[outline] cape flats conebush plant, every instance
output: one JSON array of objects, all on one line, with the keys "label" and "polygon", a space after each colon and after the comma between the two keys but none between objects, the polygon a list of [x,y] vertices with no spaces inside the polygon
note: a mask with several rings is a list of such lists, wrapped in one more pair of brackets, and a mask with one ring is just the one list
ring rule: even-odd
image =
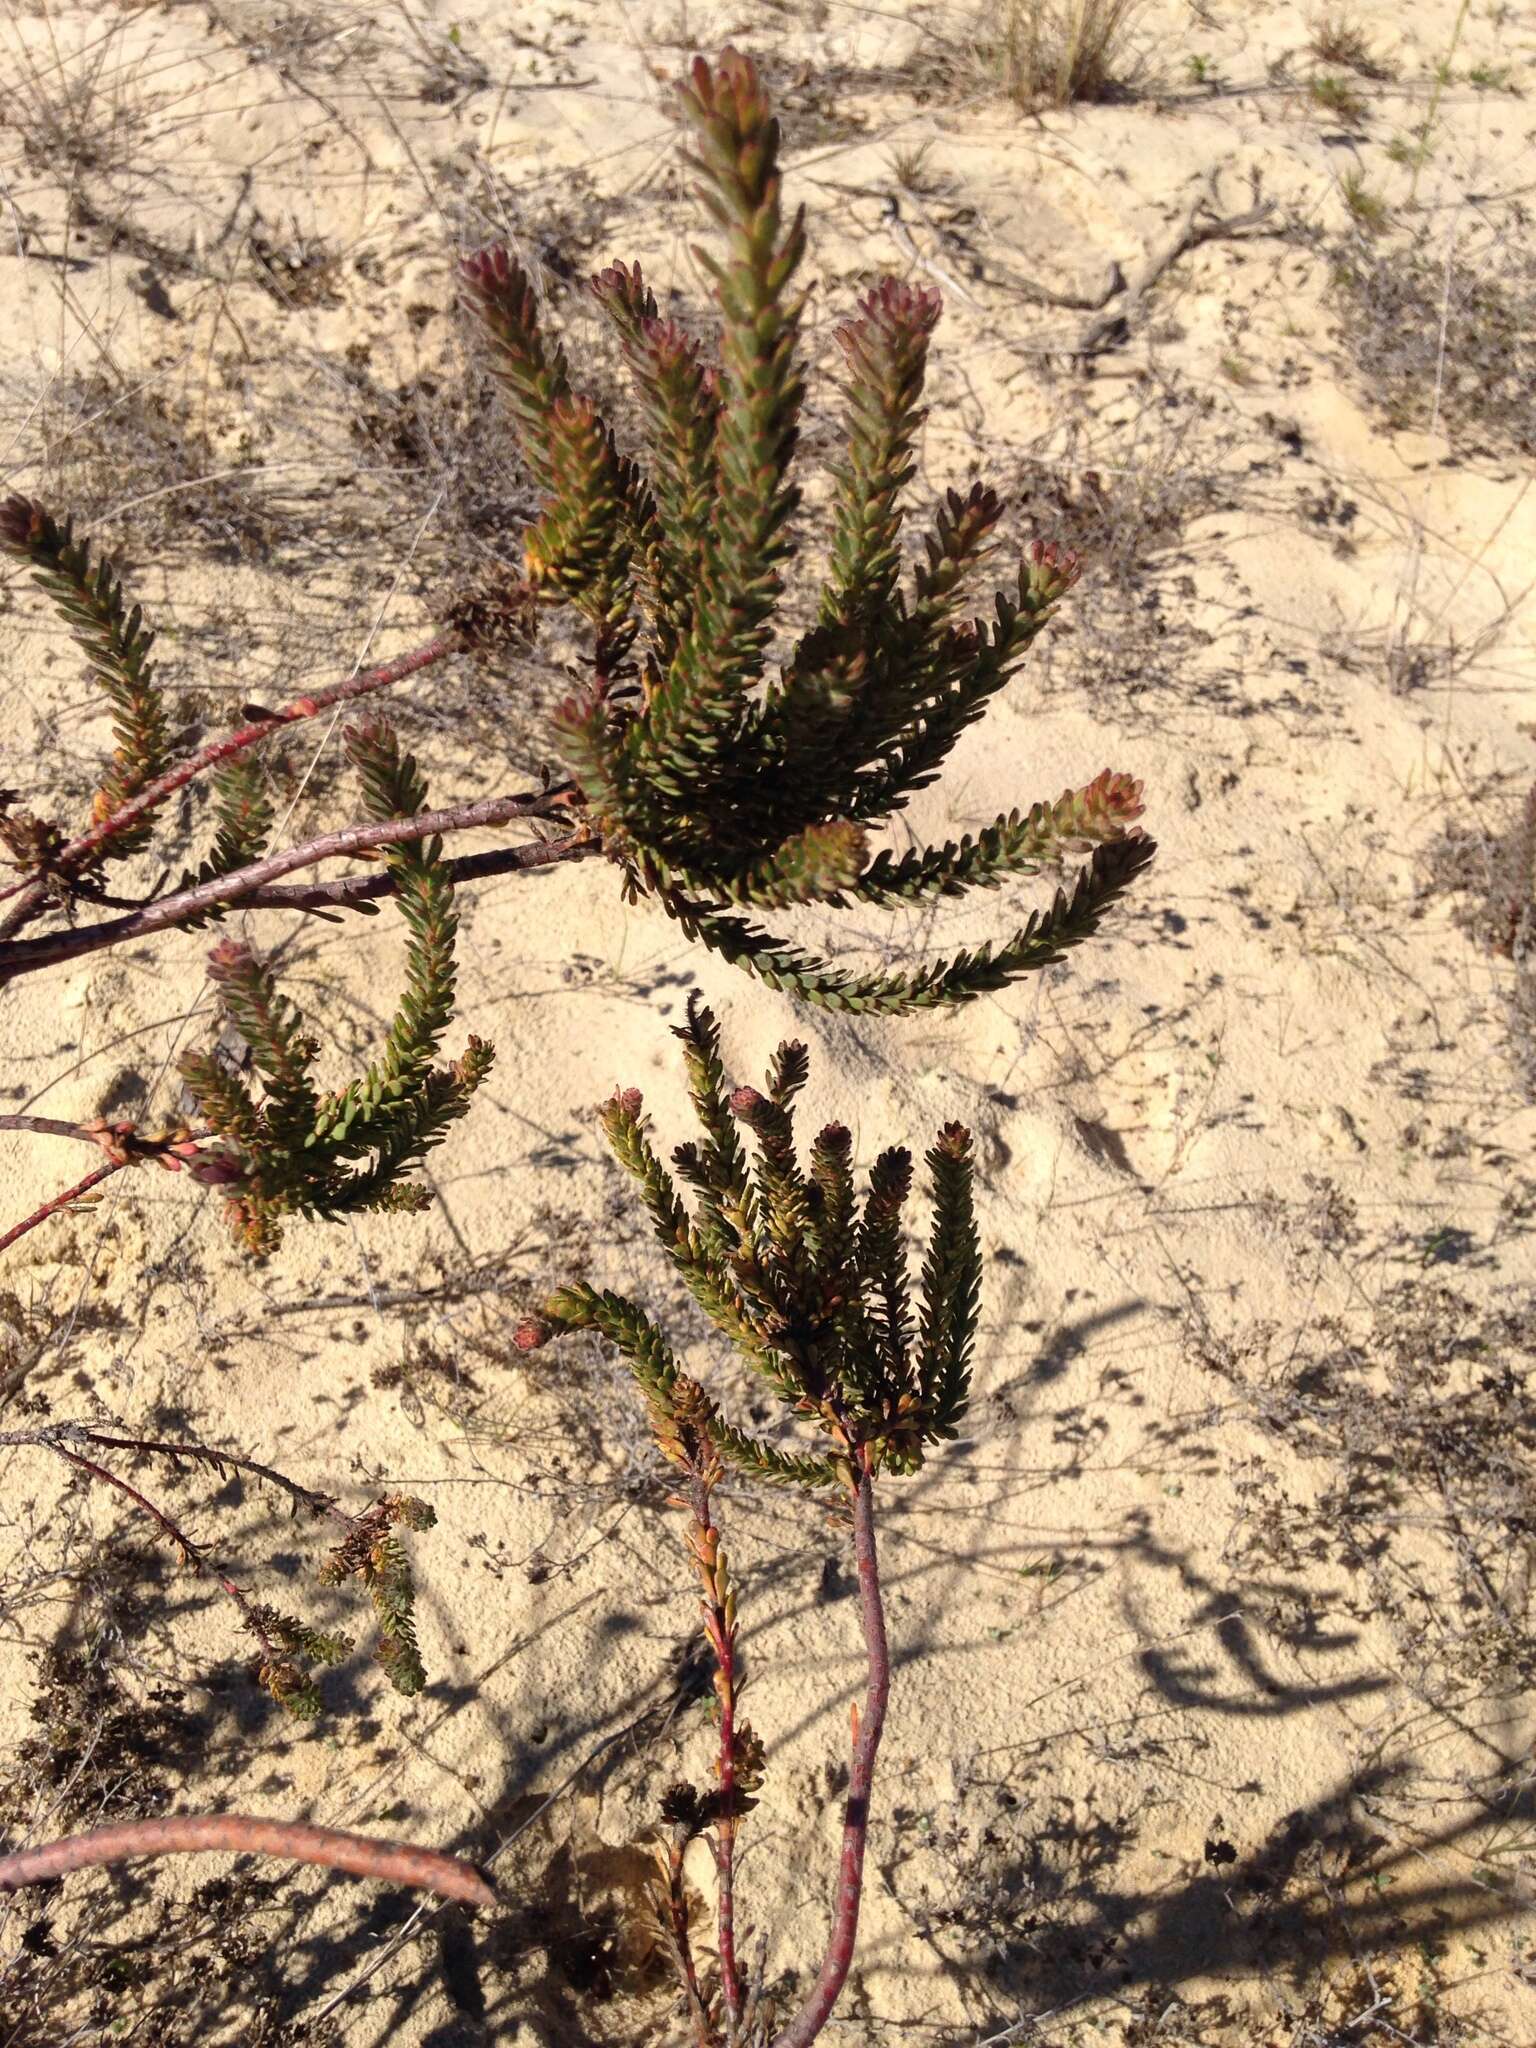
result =
[{"label": "cape flats conebush plant", "polygon": [[[3,1127],[84,1140],[105,1162],[0,1240],[0,1246],[74,1206],[110,1174],[149,1161],[216,1186],[243,1245],[270,1254],[288,1218],[421,1209],[428,1196],[412,1172],[467,1110],[493,1059],[480,1037],[442,1058],[457,1006],[455,889],[478,878],[568,860],[610,860],[630,901],[653,900],[692,941],[813,1007],[889,1016],[963,1003],[1046,966],[1088,938],[1153,857],[1137,780],[1109,768],[1056,798],[1010,809],[973,834],[896,853],[874,839],[939,774],[1078,581],[1077,558],[1037,540],[984,608],[971,592],[996,549],[1003,504],[985,484],[946,493],[911,548],[905,528],[937,293],[895,278],[876,282],[837,331],[844,416],[813,623],[775,660],[797,541],[804,216],[782,208],[778,126],[752,62],[732,49],[694,64],[676,99],[699,198],[722,240],[698,256],[712,280],[719,332],[709,349],[666,317],[638,264],[614,263],[590,282],[632,376],[644,448],[624,451],[544,321],[534,282],[501,246],[467,257],[460,284],[504,391],[506,420],[540,500],[518,575],[452,593],[434,640],[181,752],[154,670],[151,634],[115,568],[31,497],[0,503],[0,547],[26,562],[76,639],[112,716],[115,748],[76,831],[0,792],[0,854],[17,876],[0,894],[0,984],[99,949],[250,911],[347,916],[392,896],[405,926],[403,986],[378,1054],[339,1086],[319,1074],[320,1042],[250,944],[231,935],[211,955],[210,978],[248,1061],[193,1050],[180,1067],[199,1127],[0,1116]],[[918,1289],[911,1285],[903,1223],[914,1163],[902,1147],[879,1153],[860,1192],[848,1128],[829,1123],[800,1157],[793,1120],[809,1057],[798,1042],[782,1044],[761,1089],[727,1086],[714,1018],[695,998],[680,1036],[702,1137],[659,1159],[637,1091],[619,1089],[601,1113],[609,1143],[638,1186],[666,1259],[781,1412],[782,1431],[734,1422],[638,1303],[579,1283],[560,1288],[515,1333],[525,1353],[577,1329],[597,1331],[631,1366],[672,1481],[715,1673],[716,1752],[710,1780],[669,1789],[654,1907],[696,2048],[807,2048],[830,2019],[855,1952],[873,1777],[891,1679],[873,1519],[877,1487],[914,1472],[960,1427],[968,1402],[982,1280],[969,1133],[946,1123],[925,1156],[934,1209]],[[737,1597],[717,1514],[728,1473],[830,1501],[851,1534],[866,1660],[826,1947],[815,1981],[781,2021],[764,1971],[737,1955],[735,1841],[765,1784],[765,1747],[743,1716]],[[285,726],[417,677],[451,657],[488,658],[560,607],[583,622],[586,676],[553,721],[564,781],[430,809],[424,779],[388,724],[371,717],[345,733],[365,817],[297,846],[280,847],[263,752]],[[10,1433],[132,1504],[237,1606],[268,1692],[304,1719],[320,1710],[322,1670],[349,1655],[351,1639],[248,1596],[191,1534],[110,1459],[248,1473],[339,1528],[321,1579],[368,1592],[378,1665],[403,1694],[426,1686],[407,1532],[434,1520],[415,1496],[389,1493],[355,1514],[249,1457],[62,1422]],[[289,1855],[494,1906],[486,1878],[462,1860],[299,1823],[192,1813],[0,1855],[0,1889],[126,1856],[211,1847]],[[1042,872],[1068,854],[1080,861],[1073,880],[1005,936],[946,958],[853,973],[776,932],[777,912],[899,910]],[[107,894],[114,864],[149,851],[171,797],[206,790],[212,831],[202,863],[135,900]],[[715,1860],[714,1957],[702,1953],[684,1864],[701,1841]],[[541,836],[462,858],[444,850],[450,836],[529,819]],[[325,861],[376,857],[376,865],[316,884],[283,879]]]},{"label": "cape flats conebush plant", "polygon": [[[994,550],[1002,501],[983,483],[945,495],[908,561],[905,528],[928,350],[941,308],[933,290],[889,277],[870,288],[838,331],[844,426],[831,474],[830,532],[812,627],[771,664],[794,555],[805,217],[782,207],[778,125],[751,60],[728,48],[715,65],[697,59],[677,98],[698,196],[724,244],[698,256],[713,281],[719,328],[712,352],[662,314],[639,264],[613,263],[590,283],[632,374],[644,451],[624,452],[543,320],[533,282],[502,246],[464,260],[461,294],[483,329],[511,432],[540,499],[519,577],[454,597],[443,634],[420,650],[283,707],[177,763],[144,620],[114,569],[30,498],[0,505],[0,545],[27,560],[73,632],[112,711],[117,745],[83,834],[0,801],[0,846],[21,875],[0,915],[0,981],[95,948],[252,906],[340,914],[394,893],[407,920],[407,981],[382,1059],[338,1093],[310,1078],[313,1041],[249,947],[229,941],[213,958],[228,1017],[251,1043],[265,1093],[259,1100],[209,1052],[186,1062],[184,1076],[218,1146],[195,1171],[224,1183],[235,1229],[255,1250],[273,1247],[283,1216],[420,1205],[408,1171],[462,1111],[492,1058],[479,1039],[447,1067],[432,1058],[452,1014],[455,882],[556,859],[608,858],[631,899],[653,899],[694,941],[813,1006],[889,1015],[963,1002],[1055,961],[1084,940],[1152,858],[1137,780],[1108,769],[1056,798],[1009,810],[972,835],[896,853],[871,839],[925,787],[1013,674],[1080,574],[1076,557],[1037,540],[983,615],[973,615],[971,589]],[[272,850],[273,812],[258,771],[260,750],[286,724],[464,653],[482,655],[560,606],[583,621],[591,678],[559,708],[551,737],[570,775],[563,785],[426,812],[426,786],[381,720],[349,735],[369,819],[296,849]],[[763,919],[795,906],[896,910],[1034,874],[1068,853],[1083,857],[1072,882],[1005,936],[939,960],[853,973],[777,934]],[[35,938],[18,935],[30,919],[101,900],[107,864],[146,847],[167,798],[206,771],[211,779],[214,841],[201,866],[115,921]],[[523,818],[546,820],[544,839],[467,860],[444,857],[446,833]],[[276,878],[331,856],[379,851],[387,873],[298,888]],[[181,1129],[159,1146],[162,1163],[183,1159]]]},{"label": "cape flats conebush plant", "polygon": [[[783,216],[778,125],[752,62],[729,48],[714,67],[699,58],[677,96],[701,205],[724,235],[724,253],[696,252],[713,282],[721,329],[713,356],[663,316],[638,264],[615,263],[591,281],[592,298],[618,336],[645,431],[644,457],[624,453],[591,398],[576,389],[562,344],[545,330],[532,280],[502,246],[463,263],[463,297],[484,328],[519,450],[544,502],[525,543],[526,586],[537,606],[574,606],[590,638],[592,681],[560,708],[555,732],[605,852],[621,866],[631,896],[652,896],[691,936],[766,982],[823,1007],[891,1014],[966,1000],[1054,961],[1089,934],[1155,851],[1140,829],[1141,784],[1108,769],[1080,789],[1003,814],[976,835],[899,854],[871,850],[870,833],[933,781],[957,743],[1011,676],[1080,573],[1076,557],[1036,541],[987,617],[971,617],[968,596],[1004,508],[986,485],[946,494],[908,571],[902,541],[927,354],[941,306],[936,292],[888,277],[868,292],[836,335],[844,370],[842,451],[833,466],[830,556],[812,627],[772,675],[768,669],[801,495],[792,478],[804,384],[799,358],[804,212]],[[808,904],[892,909],[1029,874],[1069,849],[1088,852],[1072,886],[1003,940],[899,972],[848,973],[778,937],[744,913]]]}]

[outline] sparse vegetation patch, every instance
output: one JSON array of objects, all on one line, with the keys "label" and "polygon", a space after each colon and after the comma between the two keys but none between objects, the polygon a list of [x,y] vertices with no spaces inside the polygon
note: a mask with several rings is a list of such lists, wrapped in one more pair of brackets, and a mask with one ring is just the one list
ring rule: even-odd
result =
[{"label": "sparse vegetation patch", "polygon": [[1527,238],[1511,232],[1474,258],[1438,250],[1426,239],[1382,241],[1364,236],[1348,240],[1335,254],[1334,274],[1341,335],[1364,397],[1397,429],[1444,432],[1458,449],[1469,454],[1509,451],[1536,455],[1536,261]]}]

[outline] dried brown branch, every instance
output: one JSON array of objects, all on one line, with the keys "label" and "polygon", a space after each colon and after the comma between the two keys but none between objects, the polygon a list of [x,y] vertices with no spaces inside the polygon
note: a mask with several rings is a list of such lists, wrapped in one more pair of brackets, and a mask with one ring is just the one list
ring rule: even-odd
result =
[{"label": "dried brown branch", "polygon": [[151,1137],[144,1136],[131,1121],[97,1118],[86,1124],[24,1114],[0,1114],[0,1130],[16,1130],[38,1135],[66,1137],[98,1146],[114,1164],[125,1165],[153,1158],[174,1172],[196,1139],[209,1134],[204,1132],[193,1133],[183,1128]]},{"label": "dried brown branch", "polygon": [[171,1543],[185,1563],[214,1582],[235,1605],[247,1630],[258,1640],[269,1663],[277,1661],[282,1653],[264,1626],[257,1605],[249,1599],[240,1586],[214,1564],[209,1554],[166,1512],[139,1489],[106,1466],[85,1455],[62,1438],[39,1431],[32,1440],[53,1451],[78,1472],[119,1492],[143,1515],[149,1519]]},{"label": "dried brown branch", "polygon": [[1184,254],[1205,242],[1276,232],[1273,201],[1258,201],[1245,213],[1223,216],[1216,211],[1217,173],[1213,171],[1203,182],[1174,229],[1154,250],[1150,251],[1126,283],[1124,295],[1088,322],[1068,352],[1077,359],[1102,353],[1126,340],[1148,297],[1165,272]]},{"label": "dried brown branch", "polygon": [[34,1134],[71,1138],[94,1144],[98,1142],[96,1132],[89,1127],[66,1120],[20,1114],[0,1114],[0,1130],[22,1131]]},{"label": "dried brown branch", "polygon": [[[734,1604],[720,1601],[711,1573],[702,1573],[709,1636],[716,1660],[715,1687],[719,1710],[717,1758],[718,1816],[713,1834],[717,1875],[717,1943],[727,2036],[733,2042],[737,2037],[743,2008],[743,1994],[736,1954],[735,1903],[735,1841],[740,1816],[736,1766],[738,1675]],[[715,1556],[719,1538],[713,1515],[710,1484],[696,1471],[689,1489],[699,1556]]]},{"label": "dried brown branch", "polygon": [[317,1517],[326,1516],[339,1520],[350,1528],[356,1526],[357,1518],[343,1510],[333,1498],[301,1484],[277,1469],[251,1457],[196,1442],[152,1439],[114,1435],[68,1419],[33,1428],[0,1433],[0,1448],[28,1445],[50,1448],[91,1445],[103,1449],[121,1449],[143,1456],[160,1456],[177,1465],[181,1460],[204,1464],[223,1477],[230,1470],[246,1472],[286,1494],[296,1504]]},{"label": "dried brown branch", "polygon": [[685,1856],[688,1839],[686,1830],[679,1830],[667,1849],[667,1892],[655,1900],[660,1928],[685,1995],[696,2048],[716,2048],[716,2037],[711,2022],[708,2005],[701,1988],[692,1949],[686,1891]]},{"label": "dried brown branch", "polygon": [[[395,880],[389,873],[344,876],[325,883],[277,885],[254,890],[240,899],[241,909],[292,909],[314,911],[355,909],[396,893]],[[579,832],[563,839],[534,841],[451,860],[444,864],[444,873],[453,885],[598,855],[604,850],[596,838]]]}]

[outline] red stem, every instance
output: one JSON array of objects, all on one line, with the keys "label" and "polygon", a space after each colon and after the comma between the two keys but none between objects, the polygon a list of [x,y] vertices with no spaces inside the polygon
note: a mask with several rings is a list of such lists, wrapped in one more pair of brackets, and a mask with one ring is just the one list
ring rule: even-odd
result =
[{"label": "red stem", "polygon": [[572,806],[575,794],[567,785],[555,790],[497,797],[421,813],[406,819],[387,819],[343,828],[271,854],[239,870],[176,893],[122,917],[76,931],[67,930],[0,945],[0,984],[41,968],[170,928],[221,904],[231,902],[295,870],[332,858],[456,831],[503,824],[520,817],[541,817]]},{"label": "red stem", "polygon": [[169,1852],[216,1851],[266,1854],[423,1889],[481,1906],[495,1904],[495,1895],[488,1881],[468,1862],[441,1853],[325,1827],[232,1814],[175,1816],[124,1823],[0,1857],[0,1890],[62,1876],[79,1869]]},{"label": "red stem", "polygon": [[[734,1625],[712,1592],[706,1591],[712,1608],[710,1636],[717,1663],[716,1690],[720,1708],[717,1772],[721,1811],[713,1834],[717,1874],[717,1941],[728,2040],[735,2044],[741,2015],[743,1998],[735,1947],[734,1891],[734,1845],[737,1825],[735,1763],[736,1645]],[[709,1487],[696,1475],[693,1488],[695,1518],[703,1535],[718,1534],[712,1519]]]},{"label": "red stem", "polygon": [[0,1251],[4,1251],[19,1239],[57,1212],[90,1191],[129,1162],[106,1164],[45,1203],[28,1217],[0,1237]]},{"label": "red stem", "polygon": [[213,1135],[206,1130],[172,1132],[160,1138],[142,1139],[130,1123],[109,1128],[100,1123],[95,1128],[74,1124],[64,1120],[23,1115],[0,1115],[0,1129],[24,1130],[34,1134],[69,1137],[101,1146],[112,1154],[107,1165],[56,1196],[0,1238],[0,1252],[121,1168],[153,1159],[171,1170],[178,1170],[188,1154],[175,1149]]},{"label": "red stem", "polygon": [[[106,818],[61,849],[52,864],[67,873],[83,865],[109,839],[124,830],[206,768],[222,762],[260,742],[285,725],[311,718],[330,706],[390,686],[462,649],[464,643],[457,633],[448,633],[371,670],[359,672],[325,689],[296,699],[291,704],[205,746],[197,753],[148,784]],[[0,924],[0,939],[8,939],[35,915],[47,896],[47,883],[37,878],[20,888],[21,900]],[[0,898],[19,892],[14,888],[0,893]]]},{"label": "red stem", "polygon": [[806,2048],[820,2035],[836,2004],[852,1962],[858,1928],[872,1780],[889,1697],[890,1668],[876,1553],[872,1482],[866,1453],[853,1503],[855,1548],[867,1661],[866,1698],[854,1742],[845,1816],[838,1888],[828,1946],[819,1975],[799,2013],[773,2040],[772,2048]]},{"label": "red stem", "polygon": [[257,1618],[255,1608],[239,1586],[216,1567],[206,1553],[181,1529],[179,1525],[144,1494],[111,1470],[54,1439],[39,1438],[72,1466],[118,1490],[155,1523],[179,1551],[185,1561],[216,1583],[233,1603],[269,1658],[277,1656],[277,1650]]}]

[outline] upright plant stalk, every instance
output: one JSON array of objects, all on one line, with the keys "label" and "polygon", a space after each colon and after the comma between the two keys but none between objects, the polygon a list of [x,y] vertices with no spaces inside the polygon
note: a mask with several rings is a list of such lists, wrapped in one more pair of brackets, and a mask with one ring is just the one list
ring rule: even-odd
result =
[{"label": "upright plant stalk", "polygon": [[[794,1103],[809,1075],[805,1046],[781,1044],[760,1089],[727,1085],[715,1021],[696,994],[677,1033],[704,1142],[676,1146],[671,1161],[695,1197],[690,1209],[652,1145],[638,1090],[619,1090],[601,1112],[610,1147],[635,1181],[665,1255],[698,1302],[787,1413],[820,1433],[825,1451],[749,1434],[728,1419],[637,1304],[581,1282],[560,1289],[517,1329],[517,1348],[531,1352],[569,1329],[594,1328],[624,1356],[643,1394],[658,1450],[683,1476],[671,1503],[690,1513],[689,1549],[701,1585],[704,1626],[714,1660],[718,1734],[714,1788],[674,1785],[662,1806],[673,1833],[660,1909],[696,2027],[701,2004],[711,2047],[746,2048],[750,2004],[736,1954],[735,1845],[763,1780],[762,1745],[740,1717],[736,1596],[711,1503],[727,1469],[804,1492],[842,1491],[851,1511],[868,1677],[862,1713],[854,1714],[854,1748],[831,1925],[824,1961],[802,2008],[774,2038],[775,2048],[802,2048],[822,2031],[845,1982],[857,1938],[874,1771],[889,1702],[890,1672],[875,1536],[876,1480],[921,1469],[930,1448],[956,1435],[966,1410],[980,1302],[981,1252],[973,1212],[971,1135],[956,1123],[943,1126],[927,1156],[934,1206],[918,1299],[911,1304],[902,1214],[911,1183],[911,1157],[895,1148],[875,1160],[862,1210],[854,1187],[851,1134],[840,1124],[824,1126],[803,1163],[795,1145]],[[711,1836],[719,1882],[719,1986],[700,1985],[689,1940],[680,1860],[692,1838]],[[738,1125],[756,1142],[755,1162],[737,1139]]]},{"label": "upright plant stalk", "polygon": [[737,1688],[735,1602],[725,1580],[725,1566],[711,1505],[711,1485],[696,1472],[690,1485],[690,1503],[694,1520],[691,1545],[704,1590],[703,1606],[706,1631],[715,1657],[719,1731],[716,1770],[719,1796],[714,1841],[718,1888],[718,1951],[728,2034],[738,2027],[742,2005],[742,1990],[736,1957],[734,1898],[734,1850],[738,1818],[736,1735]]},{"label": "upright plant stalk", "polygon": [[889,1701],[890,1664],[876,1546],[873,1481],[869,1470],[861,1471],[853,1499],[853,1521],[862,1624],[867,1659],[867,1685],[863,1709],[854,1713],[854,1737],[837,1884],[829,1940],[820,1971],[804,2004],[786,2027],[774,2037],[773,2048],[805,2048],[819,2036],[835,2008],[853,1960],[857,1940],[874,1773]]}]

